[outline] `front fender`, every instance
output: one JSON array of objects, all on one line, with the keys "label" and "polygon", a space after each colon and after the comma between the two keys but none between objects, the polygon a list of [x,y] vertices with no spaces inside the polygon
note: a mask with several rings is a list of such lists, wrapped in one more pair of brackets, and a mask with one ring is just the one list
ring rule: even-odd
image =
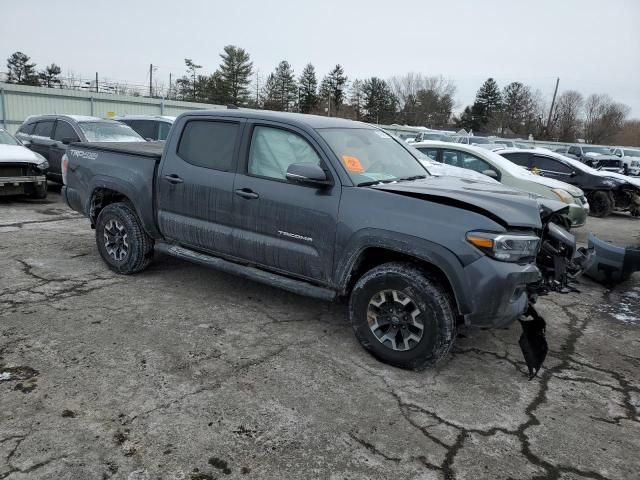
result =
[{"label": "front fender", "polygon": [[[341,292],[346,293],[353,270],[364,251],[369,248],[381,248],[417,258],[430,264],[437,268],[444,274],[452,288],[460,314],[466,314],[471,312],[473,308],[473,301],[470,294],[472,290],[467,282],[462,263],[454,253],[442,246],[419,237],[373,228],[365,228],[353,234],[345,246],[335,268],[335,282]],[[478,254],[478,258],[483,255]]]}]

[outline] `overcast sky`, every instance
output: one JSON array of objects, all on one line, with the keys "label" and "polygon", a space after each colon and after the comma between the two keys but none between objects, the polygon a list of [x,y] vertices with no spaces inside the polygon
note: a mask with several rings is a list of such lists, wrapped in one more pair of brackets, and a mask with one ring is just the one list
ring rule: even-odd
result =
[{"label": "overcast sky", "polygon": [[470,103],[483,80],[492,75],[501,86],[517,79],[538,89],[550,100],[556,77],[560,77],[560,90],[575,89],[585,94],[606,93],[631,107],[633,117],[640,118],[640,0],[531,0],[439,1],[423,0],[381,1],[377,0],[219,1],[176,0],[85,2],[66,0],[2,1],[0,60],[19,50],[29,55],[40,67],[55,61],[64,71],[90,77],[98,71],[101,77],[141,84],[147,82],[150,62],[159,66],[156,75],[167,82],[170,71],[176,77],[184,74],[184,58],[191,58],[210,73],[217,67],[222,46],[233,44],[246,48],[263,78],[282,58],[290,62],[298,75],[307,62],[312,62],[321,76],[337,63],[341,63],[350,79],[378,76],[383,78],[412,71],[452,78],[458,86],[458,108]]}]

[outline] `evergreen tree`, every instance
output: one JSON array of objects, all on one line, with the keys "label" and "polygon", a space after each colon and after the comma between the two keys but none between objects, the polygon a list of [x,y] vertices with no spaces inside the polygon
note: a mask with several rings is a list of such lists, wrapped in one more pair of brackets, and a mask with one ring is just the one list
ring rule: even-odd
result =
[{"label": "evergreen tree", "polygon": [[218,70],[221,81],[221,90],[222,103],[227,104],[240,105],[244,105],[248,102],[250,80],[253,70],[253,65],[247,52],[243,49],[232,45],[224,46],[224,52],[220,55],[222,62]]},{"label": "evergreen tree", "polygon": [[473,107],[467,106],[464,110],[459,119],[455,122],[456,128],[464,128],[468,132],[476,131],[481,130],[481,126],[480,119],[474,115]]},{"label": "evergreen tree", "polygon": [[288,62],[284,60],[278,64],[273,74],[273,78],[268,78],[267,85],[271,79],[272,84],[267,86],[270,92],[272,109],[283,111],[291,111],[294,109],[298,95],[298,91],[293,70]]},{"label": "evergreen tree", "polygon": [[24,85],[39,85],[39,79],[35,69],[35,63],[30,63],[30,57],[19,51],[12,54],[7,60],[7,82]]},{"label": "evergreen tree", "polygon": [[502,98],[503,126],[508,128],[513,132],[527,134],[529,126],[535,116],[533,96],[529,87],[519,82],[512,82],[503,89]]},{"label": "evergreen tree", "polygon": [[391,123],[395,117],[397,101],[389,85],[383,80],[375,77],[363,81],[362,91],[364,102],[364,120],[373,123]]},{"label": "evergreen tree", "polygon": [[498,85],[493,78],[488,78],[479,89],[476,95],[475,101],[471,109],[474,117],[478,120],[481,129],[494,129],[499,119],[499,115],[501,110],[502,98]]},{"label": "evergreen tree", "polygon": [[313,65],[310,63],[305,66],[299,79],[300,97],[300,102],[299,109],[301,113],[310,113],[316,109],[319,101],[317,92],[318,84],[315,69]]},{"label": "evergreen tree", "polygon": [[266,82],[262,88],[261,96],[263,101],[263,108],[269,110],[281,110],[282,103],[281,101],[280,90],[278,85],[277,78],[275,73],[270,73],[267,78]]},{"label": "evergreen tree", "polygon": [[338,63],[323,80],[320,89],[321,97],[329,100],[334,107],[333,110],[336,116],[339,114],[340,108],[345,99],[345,94],[348,82],[348,78],[344,73],[343,67]]},{"label": "evergreen tree", "polygon": [[187,71],[187,74],[176,81],[176,85],[178,96],[181,100],[198,102],[202,96],[203,84],[203,76],[198,76],[197,71],[203,67],[196,64],[190,59],[186,58],[185,63]]},{"label": "evergreen tree", "polygon": [[61,81],[59,77],[61,73],[61,68],[54,63],[53,63],[38,73],[39,78],[42,85],[51,88],[56,85],[60,85]]},{"label": "evergreen tree", "polygon": [[364,104],[363,87],[363,82],[358,79],[353,81],[351,86],[350,93],[349,104],[353,110],[356,120],[360,120],[363,115]]}]

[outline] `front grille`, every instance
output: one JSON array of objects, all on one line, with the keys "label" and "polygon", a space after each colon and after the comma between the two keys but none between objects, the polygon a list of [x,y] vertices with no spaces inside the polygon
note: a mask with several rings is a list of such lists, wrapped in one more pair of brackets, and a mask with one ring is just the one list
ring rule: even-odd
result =
[{"label": "front grille", "polygon": [[0,177],[24,176],[28,175],[28,167],[24,165],[14,165],[0,164]]}]

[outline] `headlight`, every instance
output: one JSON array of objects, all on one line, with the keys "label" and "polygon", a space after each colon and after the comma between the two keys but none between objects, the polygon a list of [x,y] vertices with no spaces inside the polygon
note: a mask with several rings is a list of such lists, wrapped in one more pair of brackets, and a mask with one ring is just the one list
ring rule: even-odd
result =
[{"label": "headlight", "polygon": [[538,253],[540,238],[534,235],[503,233],[469,232],[466,237],[467,241],[488,255],[497,260],[508,262],[516,262],[528,258],[534,258]]},{"label": "headlight", "polygon": [[42,172],[46,171],[49,167],[49,164],[47,160],[44,160],[44,161],[36,165],[36,168]]},{"label": "headlight", "polygon": [[566,191],[562,189],[552,189],[552,191],[561,201],[565,203],[570,204],[574,203],[574,200],[572,195]]}]

